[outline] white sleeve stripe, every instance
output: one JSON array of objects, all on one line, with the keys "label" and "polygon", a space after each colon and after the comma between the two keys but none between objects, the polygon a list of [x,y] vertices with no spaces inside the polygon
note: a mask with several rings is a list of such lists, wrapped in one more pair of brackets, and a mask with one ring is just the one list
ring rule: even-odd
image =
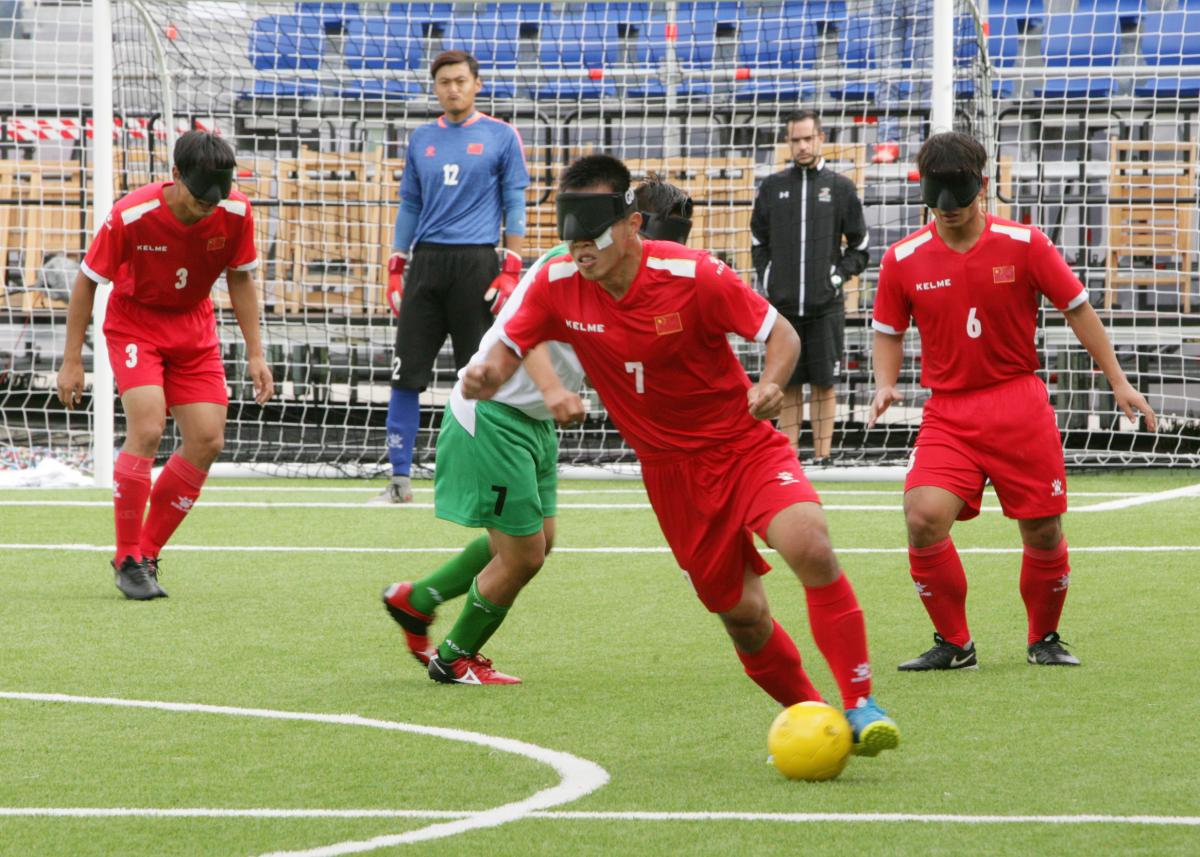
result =
[{"label": "white sleeve stripe", "polygon": [[525,355],[523,350],[508,336],[504,330],[500,330],[499,335],[502,342],[516,353],[519,357],[524,358]]},{"label": "white sleeve stripe", "polygon": [[859,245],[854,249],[860,250],[864,250],[868,248],[869,242],[869,233],[864,233],[863,239]]},{"label": "white sleeve stripe", "polygon": [[1083,288],[1080,293],[1069,302],[1064,309],[1064,311],[1073,309],[1088,301],[1089,295],[1087,290]]},{"label": "white sleeve stripe", "polygon": [[773,306],[769,306],[761,326],[753,339],[757,342],[765,342],[774,326],[778,315],[777,309]]},{"label": "white sleeve stripe", "polygon": [[873,320],[872,323],[873,330],[890,335],[900,335],[904,331],[898,330],[891,326],[877,320]]},{"label": "white sleeve stripe", "polygon": [[248,263],[238,266],[230,266],[228,270],[241,271],[248,271],[256,269],[259,263],[257,258]]},{"label": "white sleeve stripe", "polygon": [[86,264],[86,262],[81,261],[80,266],[81,271],[90,279],[99,284],[107,284],[112,281],[95,271]]}]

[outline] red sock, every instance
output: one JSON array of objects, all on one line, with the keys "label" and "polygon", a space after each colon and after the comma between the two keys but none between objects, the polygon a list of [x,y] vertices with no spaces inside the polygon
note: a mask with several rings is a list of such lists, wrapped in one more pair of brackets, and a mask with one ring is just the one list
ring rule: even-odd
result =
[{"label": "red sock", "polygon": [[1045,550],[1024,546],[1020,580],[1020,592],[1026,606],[1028,621],[1028,643],[1032,644],[1050,632],[1057,631],[1069,584],[1070,573],[1067,542],[1064,537],[1055,549]]},{"label": "red sock", "polygon": [[753,653],[745,653],[735,649],[747,675],[765,691],[782,705],[788,706],[804,701],[822,701],[822,697],[812,684],[802,666],[800,654],[794,642],[776,620],[772,635],[763,647]]},{"label": "red sock", "polygon": [[196,501],[208,474],[194,466],[176,452],[170,458],[154,484],[150,499],[150,507],[142,533],[141,552],[144,557],[157,558],[163,546],[181,523]]},{"label": "red sock", "polygon": [[846,575],[842,572],[837,580],[827,586],[816,588],[805,588],[810,625],[816,643],[828,663],[841,692],[844,709],[855,708],[860,698],[870,696],[872,681],[864,619],[853,589]]},{"label": "red sock", "polygon": [[147,498],[151,492],[151,473],[153,459],[136,456],[128,452],[121,451],[113,468],[113,497],[115,524],[116,554],[114,561],[119,565],[127,555],[137,559],[142,559],[139,547]]},{"label": "red sock", "polygon": [[930,617],[937,632],[948,642],[960,647],[965,646],[971,639],[966,616],[967,581],[961,561],[951,538],[947,537],[936,544],[921,548],[909,547],[910,573],[923,605]]}]

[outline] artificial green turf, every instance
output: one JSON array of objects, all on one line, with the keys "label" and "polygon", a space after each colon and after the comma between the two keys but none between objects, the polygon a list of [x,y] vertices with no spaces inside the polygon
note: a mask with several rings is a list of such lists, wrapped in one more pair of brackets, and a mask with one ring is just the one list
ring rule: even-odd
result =
[{"label": "artificial green turf", "polygon": [[[384,584],[420,574],[445,554],[165,552],[163,582],[172,598],[145,604],[125,602],[112,585],[104,553],[69,550],[5,550],[0,559],[0,689],[329,713],[473,730],[568,752],[603,766],[612,781],[562,811],[903,813],[970,815],[1200,815],[1200,750],[1189,729],[1200,689],[1194,668],[1197,553],[1076,552],[1062,633],[1086,664],[1079,670],[1035,668],[1024,663],[1024,615],[1017,589],[1019,554],[963,554],[971,586],[969,613],[983,668],[973,673],[902,675],[893,666],[929,646],[931,630],[907,574],[900,512],[829,511],[834,546],[898,549],[896,553],[841,556],[866,611],[879,699],[902,726],[902,749],[875,759],[856,759],[830,784],[787,783],[765,761],[765,732],[777,707],[744,676],[717,621],[699,605],[668,554],[558,553],[526,592],[486,653],[526,683],[516,688],[446,688],[426,679],[378,602]],[[169,807],[477,810],[521,799],[558,782],[554,771],[529,759],[425,736],[339,725],[0,699],[0,807]],[[540,818],[374,853],[535,855],[584,854],[1200,854],[1200,828],[1100,825],[583,820]],[[248,855],[416,830],[434,819],[0,818],[0,855]],[[175,538],[176,545],[444,547],[465,543],[470,534],[419,509],[205,509],[205,501],[355,502],[374,493],[364,482],[268,482],[260,492],[208,492]],[[1106,513],[1067,515],[1066,530],[1072,546],[1200,545],[1200,500],[1193,497]],[[112,544],[111,510],[103,507],[0,508],[0,542]],[[663,546],[650,510],[562,510],[559,546]],[[797,639],[815,682],[830,697],[836,690],[807,630],[802,591],[784,568],[765,579],[776,615]],[[1158,491],[1198,481],[1187,474],[1136,473],[1071,477],[1073,491]],[[955,527],[959,548],[1018,546],[1015,524],[994,513]],[[891,491],[895,496],[829,496],[829,504],[900,504],[900,485],[823,486]],[[104,492],[0,491],[0,499],[105,499]],[[635,494],[564,495],[561,502],[642,502]],[[279,490],[361,486],[361,495]],[[630,483],[569,483],[569,488],[634,488]],[[1111,498],[1076,497],[1075,507]],[[453,606],[434,630],[448,629]]]}]

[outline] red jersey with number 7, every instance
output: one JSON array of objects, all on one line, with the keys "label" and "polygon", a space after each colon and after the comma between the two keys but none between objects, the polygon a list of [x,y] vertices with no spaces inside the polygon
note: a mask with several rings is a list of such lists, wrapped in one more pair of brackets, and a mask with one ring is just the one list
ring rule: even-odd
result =
[{"label": "red jersey with number 7", "polygon": [[933,222],[890,247],[882,259],[873,314],[873,329],[889,335],[903,333],[912,318],[921,333],[922,385],[936,392],[954,392],[984,388],[1037,370],[1040,365],[1034,339],[1041,294],[1063,312],[1087,301],[1087,291],[1045,234],[1038,229],[989,215],[982,235],[965,254],[949,249],[939,236]]},{"label": "red jersey with number 7", "polygon": [[253,269],[257,264],[250,202],[236,189],[206,217],[191,225],[182,224],[170,210],[162,193],[167,181],[144,186],[120,199],[114,206],[90,246],[81,267],[86,276],[99,283],[113,282],[115,295],[161,309],[182,310],[193,308],[209,298],[214,283],[226,269],[244,271]]},{"label": "red jersey with number 7", "polygon": [[617,301],[597,283],[583,278],[568,255],[545,265],[527,291],[521,307],[503,328],[502,340],[521,355],[542,341],[563,341],[573,347],[593,387],[598,391],[618,430],[643,461],[671,457],[742,438],[760,426],[749,413],[746,392],[751,383],[728,342],[727,333],[765,342],[778,314],[768,302],[745,285],[727,265],[704,252],[666,241],[646,241],[638,274],[625,295]]}]

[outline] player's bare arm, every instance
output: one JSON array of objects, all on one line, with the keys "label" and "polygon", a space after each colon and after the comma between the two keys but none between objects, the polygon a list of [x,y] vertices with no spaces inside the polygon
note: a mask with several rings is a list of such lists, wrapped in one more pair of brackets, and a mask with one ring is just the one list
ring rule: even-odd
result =
[{"label": "player's bare arm", "polygon": [[867,428],[873,427],[880,416],[894,403],[901,402],[902,398],[896,388],[903,357],[903,334],[889,334],[877,331],[874,333],[873,350],[874,375],[876,390],[871,403]]},{"label": "player's bare arm", "polygon": [[553,367],[549,352],[549,344],[542,343],[530,351],[523,361],[523,367],[540,391],[547,407],[558,425],[565,426],[577,425],[583,422],[586,412],[581,398],[576,392],[567,390]]},{"label": "player's bare arm", "polygon": [[84,372],[82,362],[82,349],[87,328],[91,318],[97,284],[81,271],[76,277],[68,305],[65,348],[56,383],[58,399],[68,410],[72,410],[81,401],[84,383]]},{"label": "player's bare arm", "polygon": [[1157,426],[1157,416],[1142,394],[1131,385],[1120,365],[1102,323],[1089,303],[1085,302],[1074,308],[1066,311],[1064,315],[1078,339],[1104,373],[1110,385],[1117,405],[1131,422],[1135,421],[1138,411],[1144,416],[1147,430],[1154,432]]},{"label": "player's bare arm", "polygon": [[504,383],[508,381],[521,365],[521,357],[503,342],[497,342],[492,348],[483,362],[471,364],[465,369],[462,377],[464,398],[489,400]]},{"label": "player's bare arm", "polygon": [[248,368],[247,373],[254,386],[256,403],[263,404],[274,396],[274,387],[272,375],[264,357],[261,338],[259,310],[254,286],[250,272],[229,270],[226,275],[231,305],[246,344]]},{"label": "player's bare arm", "polygon": [[791,324],[782,315],[777,315],[771,331],[766,340],[766,350],[763,369],[758,383],[753,385],[747,392],[750,415],[758,419],[772,419],[779,416],[783,401],[783,389],[794,370],[800,354],[800,339]]}]

